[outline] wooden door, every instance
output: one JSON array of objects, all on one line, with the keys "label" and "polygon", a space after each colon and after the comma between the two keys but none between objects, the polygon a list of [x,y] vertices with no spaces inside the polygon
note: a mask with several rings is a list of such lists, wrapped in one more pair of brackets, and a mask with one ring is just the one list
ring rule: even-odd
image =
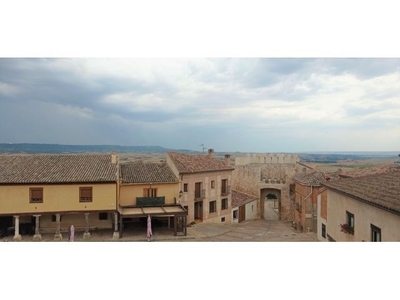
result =
[{"label": "wooden door", "polygon": [[245,220],[245,207],[244,205],[240,207],[239,208],[239,223]]}]

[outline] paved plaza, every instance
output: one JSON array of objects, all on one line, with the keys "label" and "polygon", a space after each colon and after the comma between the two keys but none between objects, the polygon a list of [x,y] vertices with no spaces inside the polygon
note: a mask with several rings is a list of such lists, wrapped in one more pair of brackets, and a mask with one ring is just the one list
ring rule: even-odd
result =
[{"label": "paved plaza", "polygon": [[[152,242],[172,242],[176,241],[185,242],[297,242],[295,241],[304,242],[317,241],[316,233],[300,233],[295,231],[290,222],[284,222],[276,220],[270,220],[259,219],[255,220],[245,221],[239,224],[227,224],[221,223],[217,224],[211,223],[200,223],[187,228],[187,236],[180,235],[174,237],[172,229],[162,228],[154,228],[153,233]],[[112,230],[99,230],[91,232],[91,238],[87,241],[96,242],[111,242],[115,241],[124,242],[147,242],[146,232],[146,228],[137,228],[134,230],[125,230],[123,237],[117,240],[112,240]],[[42,234],[42,242],[54,242],[54,234]],[[75,242],[79,242],[83,241],[83,232],[76,232]],[[21,240],[27,242],[32,242],[32,236],[24,235]],[[3,241],[13,241],[12,236],[2,238]],[[68,242],[68,237],[66,233],[63,236],[63,242]]]}]

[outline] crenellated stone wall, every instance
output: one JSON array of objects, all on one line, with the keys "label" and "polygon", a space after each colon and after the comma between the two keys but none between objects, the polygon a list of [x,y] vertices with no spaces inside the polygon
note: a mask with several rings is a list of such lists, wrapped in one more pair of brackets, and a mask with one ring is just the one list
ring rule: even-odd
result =
[{"label": "crenellated stone wall", "polygon": [[259,199],[257,206],[258,210],[258,216],[263,218],[264,210],[264,200],[267,193],[268,189],[280,190],[280,203],[279,216],[280,220],[288,221],[292,221],[294,217],[294,204],[290,190],[290,186],[294,183],[291,177],[301,170],[297,163],[300,161],[297,155],[291,154],[249,154],[242,157],[236,157],[235,162],[235,169],[232,174],[232,181],[233,189],[258,197]]}]

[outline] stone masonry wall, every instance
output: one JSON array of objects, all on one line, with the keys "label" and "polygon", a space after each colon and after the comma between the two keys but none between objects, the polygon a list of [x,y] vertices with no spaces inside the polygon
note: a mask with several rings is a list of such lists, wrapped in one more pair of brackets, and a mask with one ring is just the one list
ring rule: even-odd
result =
[{"label": "stone masonry wall", "polygon": [[292,221],[294,217],[294,205],[291,198],[290,185],[294,183],[292,179],[293,175],[297,173],[299,169],[297,165],[299,159],[297,155],[285,154],[254,154],[235,158],[235,169],[232,174],[232,188],[251,195],[257,196],[259,199],[257,207],[259,217],[263,217],[264,197],[263,189],[277,189],[281,191],[280,208],[280,219],[286,221]]}]

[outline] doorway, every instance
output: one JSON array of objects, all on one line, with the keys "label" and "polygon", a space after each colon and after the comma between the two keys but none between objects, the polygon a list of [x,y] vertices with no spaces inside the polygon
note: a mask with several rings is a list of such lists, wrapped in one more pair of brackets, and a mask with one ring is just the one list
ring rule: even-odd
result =
[{"label": "doorway", "polygon": [[203,219],[203,201],[198,201],[194,203],[194,219],[201,222]]}]

